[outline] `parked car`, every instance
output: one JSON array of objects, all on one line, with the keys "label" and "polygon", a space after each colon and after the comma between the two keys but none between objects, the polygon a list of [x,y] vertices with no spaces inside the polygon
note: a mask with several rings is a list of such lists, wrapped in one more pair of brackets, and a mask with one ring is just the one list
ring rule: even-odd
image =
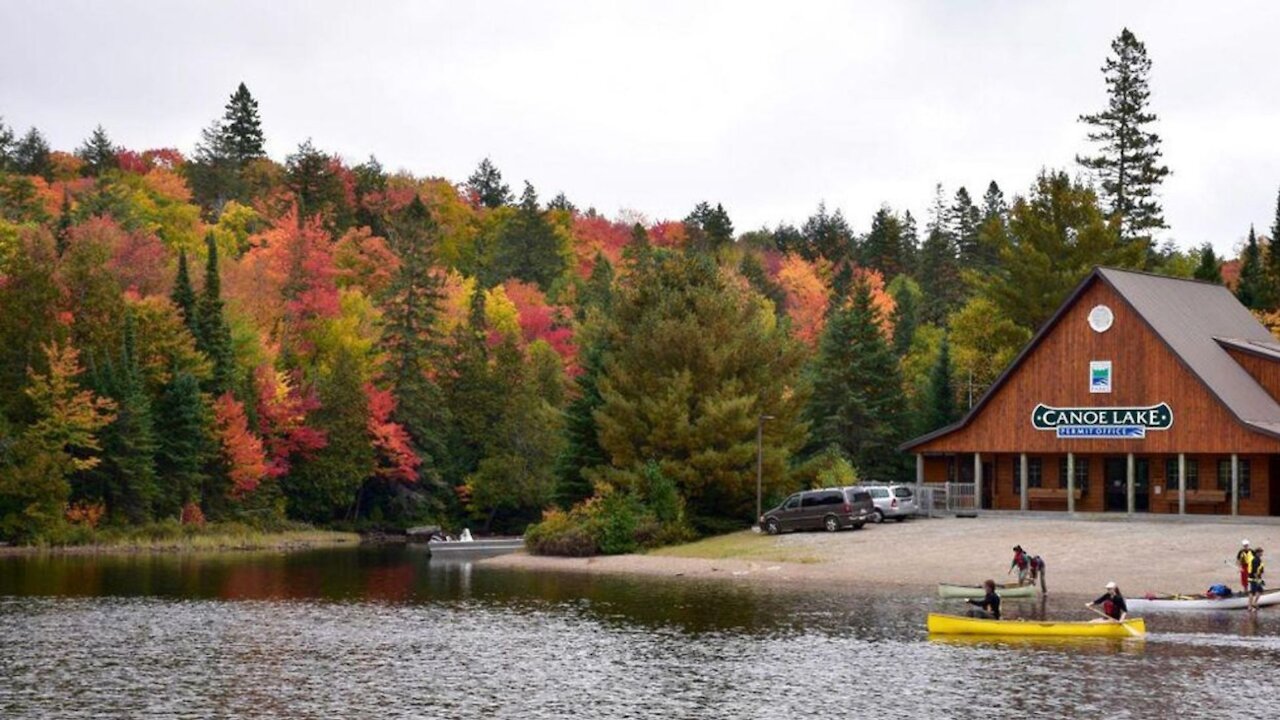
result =
[{"label": "parked car", "polygon": [[887,484],[889,485],[860,485],[859,488],[869,493],[875,506],[873,513],[873,522],[879,523],[887,519],[891,519],[901,522],[915,513],[917,504],[913,487],[906,485]]},{"label": "parked car", "polygon": [[864,488],[849,487],[805,491],[794,493],[778,506],[768,511],[759,518],[760,527],[773,536],[785,531],[804,529],[823,529],[832,532],[845,528],[859,529],[873,519],[874,507],[871,496]]}]

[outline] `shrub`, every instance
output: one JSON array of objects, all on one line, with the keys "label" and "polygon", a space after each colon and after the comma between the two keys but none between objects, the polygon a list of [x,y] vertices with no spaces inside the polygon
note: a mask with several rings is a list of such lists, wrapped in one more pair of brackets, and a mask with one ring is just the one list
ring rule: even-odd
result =
[{"label": "shrub", "polygon": [[580,505],[569,513],[554,509],[546,511],[541,522],[530,526],[525,533],[526,546],[531,553],[537,555],[553,555],[578,557],[594,555],[599,552],[599,548],[587,525],[587,514]]},{"label": "shrub", "polygon": [[637,528],[640,524],[640,516],[645,510],[636,496],[630,493],[614,491],[601,496],[595,505],[598,509],[593,520],[600,551],[605,554],[623,554],[634,552],[639,546],[636,537]]}]

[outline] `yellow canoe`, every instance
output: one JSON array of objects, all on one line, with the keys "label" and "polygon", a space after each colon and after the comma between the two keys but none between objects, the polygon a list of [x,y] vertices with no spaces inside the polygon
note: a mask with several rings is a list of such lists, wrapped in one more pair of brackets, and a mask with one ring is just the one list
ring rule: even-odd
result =
[{"label": "yellow canoe", "polygon": [[1031,636],[1110,637],[1124,638],[1145,635],[1145,624],[1142,618],[1129,619],[1123,622],[1056,621],[1000,620],[964,617],[930,612],[927,621],[928,632],[936,634],[994,635]]}]

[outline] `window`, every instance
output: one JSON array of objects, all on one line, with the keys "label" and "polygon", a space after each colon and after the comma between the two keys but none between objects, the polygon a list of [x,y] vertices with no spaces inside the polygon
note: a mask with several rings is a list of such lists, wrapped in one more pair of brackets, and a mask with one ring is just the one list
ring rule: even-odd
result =
[{"label": "window", "polygon": [[822,495],[817,493],[810,493],[803,496],[802,501],[802,507],[813,507],[822,504]]},{"label": "window", "polygon": [[[1042,487],[1042,459],[1038,457],[1029,457],[1027,461],[1028,474],[1027,475],[1027,486],[1030,488],[1037,488]],[[1015,458],[1013,462],[1013,490],[1014,494],[1020,494],[1021,490],[1021,462],[1020,458]]]},{"label": "window", "polygon": [[[1198,482],[1198,460],[1188,458],[1185,462],[1186,472],[1186,490],[1195,491],[1199,489]],[[1178,458],[1167,458],[1166,465],[1166,484],[1169,492],[1176,492],[1178,485]],[[1227,483],[1229,487],[1230,469],[1230,464],[1228,460],[1227,465]]]},{"label": "window", "polygon": [[800,506],[800,495],[796,494],[788,498],[785,503],[783,509],[789,510],[790,509],[794,509]]},{"label": "window", "polygon": [[895,487],[893,491],[894,496],[900,498],[909,498],[913,496],[913,493],[911,489],[907,487]]},{"label": "window", "polygon": [[[1239,489],[1241,498],[1247,498],[1251,496],[1250,469],[1250,461],[1246,459],[1239,459]],[[1218,460],[1218,489],[1226,491],[1230,496],[1231,484],[1231,463],[1230,458]]]},{"label": "window", "polygon": [[889,492],[887,488],[869,488],[868,491],[872,498],[885,498],[889,497]]},{"label": "window", "polygon": [[[1089,459],[1077,457],[1074,463],[1075,483],[1075,487],[1082,495],[1088,493],[1089,477]],[[1058,467],[1058,474],[1059,487],[1065,490],[1068,486],[1067,479],[1067,459],[1064,457],[1059,460]]]},{"label": "window", "polygon": [[844,495],[839,491],[832,491],[823,494],[820,501],[820,504],[827,505],[840,505],[844,503]]}]

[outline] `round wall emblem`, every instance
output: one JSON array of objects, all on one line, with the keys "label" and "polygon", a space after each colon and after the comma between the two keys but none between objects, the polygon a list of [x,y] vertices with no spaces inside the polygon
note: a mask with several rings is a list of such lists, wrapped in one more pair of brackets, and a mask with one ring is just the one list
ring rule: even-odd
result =
[{"label": "round wall emblem", "polygon": [[1095,332],[1102,333],[1110,329],[1114,321],[1114,316],[1112,311],[1107,305],[1099,304],[1091,309],[1088,315],[1088,321],[1089,325]]}]

